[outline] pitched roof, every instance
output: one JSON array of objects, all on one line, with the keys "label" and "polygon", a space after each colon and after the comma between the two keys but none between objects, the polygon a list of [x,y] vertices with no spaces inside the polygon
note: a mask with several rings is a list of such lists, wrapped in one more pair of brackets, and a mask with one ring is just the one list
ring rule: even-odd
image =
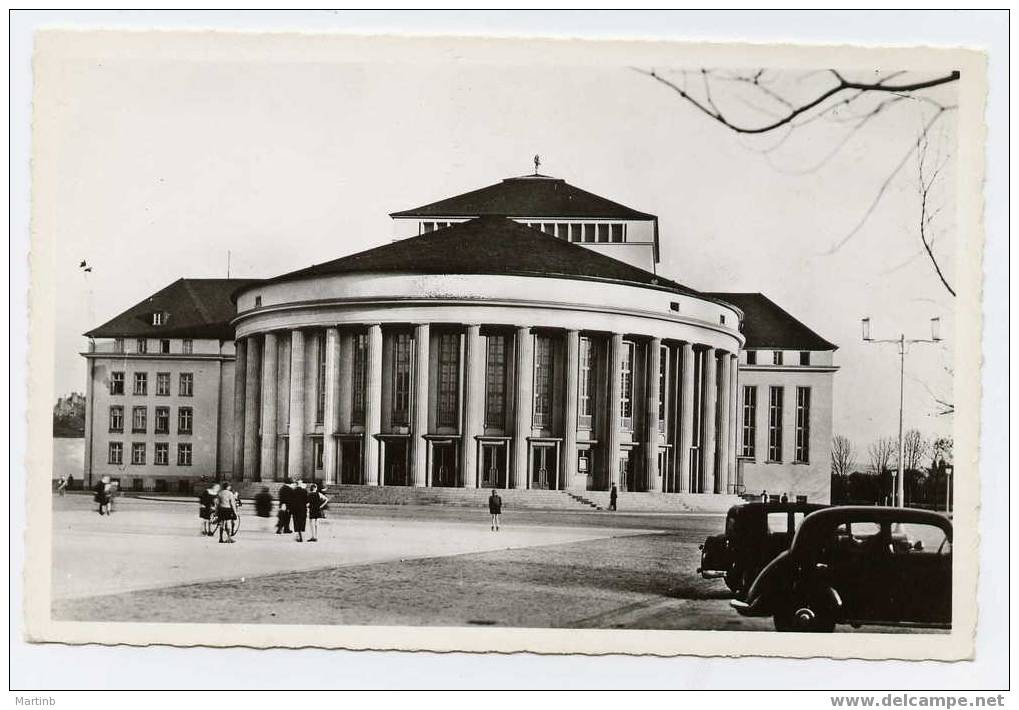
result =
[{"label": "pitched roof", "polygon": [[[102,325],[86,333],[89,337],[181,337],[223,339],[234,339],[234,330],[230,322],[236,316],[236,307],[230,296],[236,289],[255,282],[251,279],[187,279],[181,278]],[[164,325],[152,325],[152,313],[164,312]]]},{"label": "pitched roof", "polygon": [[336,274],[363,272],[388,272],[516,275],[620,282],[697,296],[703,295],[671,280],[542,232],[503,217],[485,216],[422,235],[405,239],[276,277],[267,281],[274,282]]},{"label": "pitched roof", "polygon": [[730,293],[714,292],[706,295],[728,303],[742,310],[744,314],[743,331],[746,339],[745,348],[768,348],[810,350],[836,350],[837,346],[823,338],[761,293]]},{"label": "pitched roof", "polygon": [[488,215],[511,217],[558,218],[595,218],[649,220],[657,220],[657,216],[638,211],[571,185],[564,180],[542,175],[531,175],[505,179],[495,184],[412,209],[391,213],[390,217],[474,217]]}]

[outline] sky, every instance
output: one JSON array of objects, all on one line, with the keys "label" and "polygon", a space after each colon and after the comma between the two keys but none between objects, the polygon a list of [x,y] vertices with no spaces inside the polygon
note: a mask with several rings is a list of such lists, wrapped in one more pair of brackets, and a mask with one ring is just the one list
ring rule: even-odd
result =
[{"label": "sky", "polygon": [[[906,362],[905,425],[931,436],[950,434],[952,423],[933,398],[951,399],[952,299],[938,281],[919,241],[916,164],[909,160],[863,225],[840,249],[832,249],[853,230],[931,112],[921,101],[899,101],[851,135],[838,114],[798,128],[787,137],[742,138],[696,111],[672,91],[622,61],[472,61],[454,52],[434,55],[334,59],[267,51],[254,39],[235,55],[156,36],[149,52],[142,41],[130,52],[104,51],[102,42],[37,65],[36,78],[48,88],[35,107],[51,120],[45,137],[54,159],[45,165],[47,234],[56,244],[56,393],[85,388],[84,333],[180,277],[224,277],[229,257],[233,277],[268,277],[386,243],[393,237],[389,214],[533,171],[532,156],[541,154],[543,172],[660,218],[662,274],[699,290],[761,292],[836,345],[834,430],[852,438],[864,465],[868,443],[897,432],[898,362],[895,346],[862,343],[859,319],[870,316],[874,338],[930,337],[929,318],[941,317],[944,342],[911,346]],[[935,252],[952,280],[955,123],[950,112],[939,123],[931,148],[949,159],[932,197],[937,207]],[[748,101],[740,88],[721,80],[712,96],[735,115],[757,121],[778,108]],[[829,75],[776,69],[767,74],[776,89],[808,97]],[[951,104],[955,90],[949,85],[930,95]],[[681,66],[655,67],[678,81]],[[93,267],[86,275],[77,266],[83,259]]]}]

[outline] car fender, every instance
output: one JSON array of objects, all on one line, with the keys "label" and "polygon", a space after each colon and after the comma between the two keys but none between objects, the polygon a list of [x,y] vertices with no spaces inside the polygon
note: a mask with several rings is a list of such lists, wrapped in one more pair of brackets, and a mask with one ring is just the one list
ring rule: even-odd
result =
[{"label": "car fender", "polygon": [[787,586],[788,578],[793,563],[788,551],[784,551],[768,563],[759,573],[746,594],[746,600],[756,608],[771,607],[783,588]]}]

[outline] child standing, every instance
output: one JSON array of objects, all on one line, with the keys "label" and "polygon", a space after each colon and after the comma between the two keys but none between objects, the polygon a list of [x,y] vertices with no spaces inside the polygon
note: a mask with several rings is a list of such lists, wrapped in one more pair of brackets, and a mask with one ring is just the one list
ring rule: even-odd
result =
[{"label": "child standing", "polygon": [[310,533],[309,542],[317,541],[318,531],[318,520],[325,517],[325,509],[328,505],[330,499],[319,489],[315,483],[309,485],[308,513]]}]

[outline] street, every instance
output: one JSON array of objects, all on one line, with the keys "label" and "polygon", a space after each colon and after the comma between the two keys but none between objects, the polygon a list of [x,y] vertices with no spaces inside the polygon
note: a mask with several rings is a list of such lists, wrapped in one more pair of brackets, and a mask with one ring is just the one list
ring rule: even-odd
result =
[{"label": "street", "polygon": [[243,507],[237,545],[222,545],[200,534],[196,503],[120,497],[113,516],[98,517],[89,496],[71,495],[54,499],[53,618],[59,620],[99,621],[339,624],[585,628],[772,630],[771,620],[741,618],[728,605],[730,594],[721,580],[703,580],[697,573],[700,541],[722,527],[721,515],[638,515],[622,513],[505,510],[502,531],[490,531],[487,511],[435,506],[335,506],[321,523],[319,542],[298,544],[291,536],[273,534],[274,519],[254,518],[250,505]]}]

